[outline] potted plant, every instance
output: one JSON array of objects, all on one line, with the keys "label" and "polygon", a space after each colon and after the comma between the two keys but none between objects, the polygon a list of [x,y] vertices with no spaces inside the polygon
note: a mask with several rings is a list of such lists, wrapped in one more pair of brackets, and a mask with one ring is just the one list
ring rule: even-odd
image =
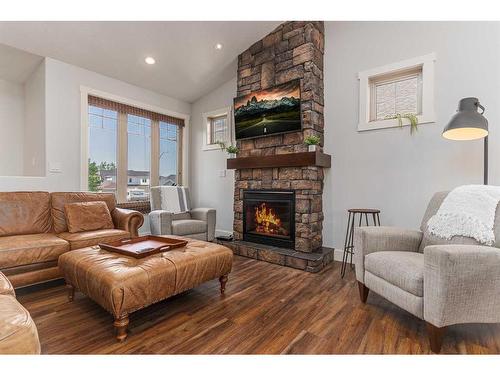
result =
[{"label": "potted plant", "polygon": [[305,144],[308,145],[308,151],[311,152],[315,152],[317,148],[317,147],[320,143],[320,137],[315,135],[310,135],[305,138],[304,141]]},{"label": "potted plant", "polygon": [[230,158],[235,158],[239,150],[236,146],[230,145],[225,148],[227,152],[228,153]]},{"label": "potted plant", "polygon": [[408,113],[400,114],[402,113],[397,113],[393,115],[389,115],[384,118],[389,119],[397,119],[399,127],[402,128],[403,126],[403,119],[407,119],[410,123],[410,134],[412,134],[418,130],[418,116],[413,113]]}]

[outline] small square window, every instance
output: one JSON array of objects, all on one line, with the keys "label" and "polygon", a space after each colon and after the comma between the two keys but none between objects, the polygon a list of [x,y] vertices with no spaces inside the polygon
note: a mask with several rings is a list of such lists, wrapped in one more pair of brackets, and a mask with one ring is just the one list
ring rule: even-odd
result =
[{"label": "small square window", "polygon": [[204,120],[206,125],[204,137],[204,150],[220,149],[218,143],[230,144],[231,140],[230,113],[231,113],[230,108],[225,108],[223,109],[203,114]]},{"label": "small square window", "polygon": [[421,115],[422,89],[422,66],[406,71],[398,72],[376,77],[369,78],[370,90],[370,121],[384,120],[397,114],[410,114]]},{"label": "small square window", "polygon": [[[393,118],[397,115],[407,115],[411,114],[417,116],[419,123],[427,123],[434,122],[434,70],[435,54],[427,55],[377,68],[372,69],[359,73],[360,87],[360,105],[358,131],[394,127],[398,126],[398,121]],[[404,118],[403,125],[409,124]]]}]

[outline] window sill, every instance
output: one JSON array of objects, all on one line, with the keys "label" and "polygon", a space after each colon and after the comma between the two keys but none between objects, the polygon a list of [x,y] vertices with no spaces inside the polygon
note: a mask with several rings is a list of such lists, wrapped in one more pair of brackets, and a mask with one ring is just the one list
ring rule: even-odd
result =
[{"label": "window sill", "polygon": [[213,145],[204,145],[202,148],[203,151],[220,150],[221,150],[221,149],[220,145],[216,144],[211,144]]},{"label": "window sill", "polygon": [[[399,123],[397,119],[388,119],[386,120],[380,120],[367,122],[363,122],[358,124],[358,130],[359,132],[379,129],[399,127]],[[435,117],[427,115],[417,115],[418,121],[418,125],[426,124],[435,122]],[[403,127],[410,126],[409,120],[403,118]]]}]

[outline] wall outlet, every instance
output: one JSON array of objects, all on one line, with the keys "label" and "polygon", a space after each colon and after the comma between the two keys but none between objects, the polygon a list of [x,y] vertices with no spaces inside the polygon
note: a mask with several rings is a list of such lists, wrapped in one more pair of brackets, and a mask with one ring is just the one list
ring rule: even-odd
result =
[{"label": "wall outlet", "polygon": [[226,177],[226,170],[219,170],[219,177]]}]

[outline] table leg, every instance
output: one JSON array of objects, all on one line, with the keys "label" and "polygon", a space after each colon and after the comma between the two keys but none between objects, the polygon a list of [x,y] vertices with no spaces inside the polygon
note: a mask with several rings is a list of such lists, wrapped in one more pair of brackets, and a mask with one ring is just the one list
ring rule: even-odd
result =
[{"label": "table leg", "polygon": [[75,288],[72,285],[68,284],[66,286],[68,293],[68,298],[69,302],[72,302],[74,299],[75,292]]},{"label": "table leg", "polygon": [[126,339],[127,335],[127,330],[129,323],[128,313],[120,317],[116,318],[115,319],[114,324],[113,324],[116,330],[116,339],[120,342],[124,341]]},{"label": "table leg", "polygon": [[220,290],[221,294],[224,294],[225,290],[226,282],[227,284],[228,276],[226,275],[224,275],[219,278],[220,286]]}]

